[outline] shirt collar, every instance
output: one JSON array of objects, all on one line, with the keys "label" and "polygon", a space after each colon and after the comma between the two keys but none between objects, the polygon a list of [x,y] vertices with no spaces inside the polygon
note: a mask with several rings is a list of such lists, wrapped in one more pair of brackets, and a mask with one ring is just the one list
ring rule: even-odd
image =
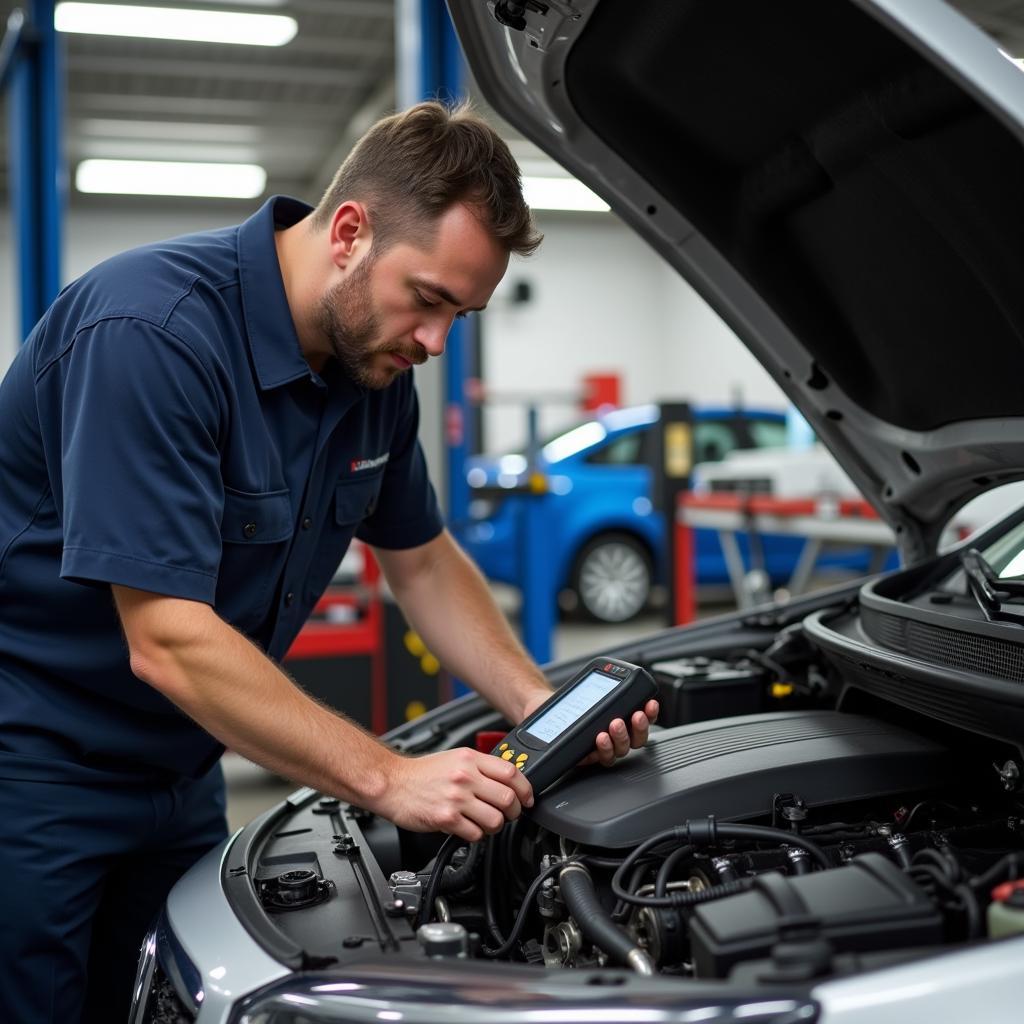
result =
[{"label": "shirt collar", "polygon": [[272,196],[250,217],[239,226],[237,243],[239,274],[244,320],[257,378],[262,389],[267,390],[311,375],[311,369],[303,355],[288,304],[274,240],[275,228],[291,226],[309,214],[313,208],[298,200],[285,196]]}]

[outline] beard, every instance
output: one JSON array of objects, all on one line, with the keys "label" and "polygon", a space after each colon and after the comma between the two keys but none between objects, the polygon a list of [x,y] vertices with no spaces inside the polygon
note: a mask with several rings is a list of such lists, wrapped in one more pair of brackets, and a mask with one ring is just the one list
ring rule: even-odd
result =
[{"label": "beard", "polygon": [[404,369],[387,359],[387,366],[381,366],[381,356],[396,355],[416,365],[426,362],[427,352],[415,342],[406,347],[396,343],[375,343],[381,333],[380,318],[374,307],[371,290],[372,255],[367,255],[348,278],[336,285],[321,298],[317,311],[317,325],[327,339],[334,355],[345,373],[359,386],[370,389],[382,389],[391,384]]}]

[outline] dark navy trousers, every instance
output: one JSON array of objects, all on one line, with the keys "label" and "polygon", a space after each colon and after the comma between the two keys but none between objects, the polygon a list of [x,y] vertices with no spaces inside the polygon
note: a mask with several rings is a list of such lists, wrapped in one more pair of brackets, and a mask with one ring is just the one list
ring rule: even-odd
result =
[{"label": "dark navy trousers", "polygon": [[4,838],[0,842],[0,1018],[7,1024],[119,1024],[127,1018],[141,941],[174,883],[198,858],[226,837],[223,775],[218,764],[206,777],[163,784],[96,785],[0,779],[0,819]]}]

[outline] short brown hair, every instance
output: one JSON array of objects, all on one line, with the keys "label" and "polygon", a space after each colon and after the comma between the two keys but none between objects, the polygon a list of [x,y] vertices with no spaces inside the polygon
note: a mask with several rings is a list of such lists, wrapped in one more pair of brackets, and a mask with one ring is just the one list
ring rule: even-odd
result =
[{"label": "short brown hair", "polygon": [[526,257],[534,252],[542,240],[523,197],[520,171],[505,142],[466,102],[452,108],[430,100],[380,120],[361,138],[338,170],[311,218],[314,229],[326,228],[339,204],[352,199],[367,205],[373,231],[373,249],[379,252],[395,241],[427,233],[440,216],[453,205],[463,201],[474,208],[496,240],[509,251]]}]

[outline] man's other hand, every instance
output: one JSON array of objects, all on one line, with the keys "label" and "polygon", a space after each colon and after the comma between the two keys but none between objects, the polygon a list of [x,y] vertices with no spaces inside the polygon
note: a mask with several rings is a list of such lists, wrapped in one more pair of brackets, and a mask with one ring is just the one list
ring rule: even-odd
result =
[{"label": "man's other hand", "polygon": [[[645,704],[644,708],[633,713],[628,724],[622,719],[616,719],[611,722],[607,731],[600,732],[596,737],[594,751],[581,761],[581,765],[599,763],[605,766],[610,766],[628,753],[630,749],[643,747],[648,741],[650,725],[656,722],[660,710],[658,701],[653,699]],[[537,694],[526,703],[523,719],[534,712],[542,703],[552,695],[551,690]]]},{"label": "man's other hand", "polygon": [[583,760],[582,764],[600,763],[605,766],[610,766],[628,753],[630,749],[643,747],[647,743],[650,725],[656,722],[660,710],[658,701],[652,699],[647,702],[643,709],[634,712],[630,719],[628,728],[624,719],[616,719],[611,722],[608,730],[598,734],[595,741],[595,750]]},{"label": "man's other hand", "polygon": [[506,822],[516,819],[524,808],[533,805],[532,787],[521,771],[507,761],[466,748],[456,749],[418,757],[396,759],[388,792],[376,810],[399,826],[418,832],[439,831],[455,835],[472,842],[499,831]]}]

